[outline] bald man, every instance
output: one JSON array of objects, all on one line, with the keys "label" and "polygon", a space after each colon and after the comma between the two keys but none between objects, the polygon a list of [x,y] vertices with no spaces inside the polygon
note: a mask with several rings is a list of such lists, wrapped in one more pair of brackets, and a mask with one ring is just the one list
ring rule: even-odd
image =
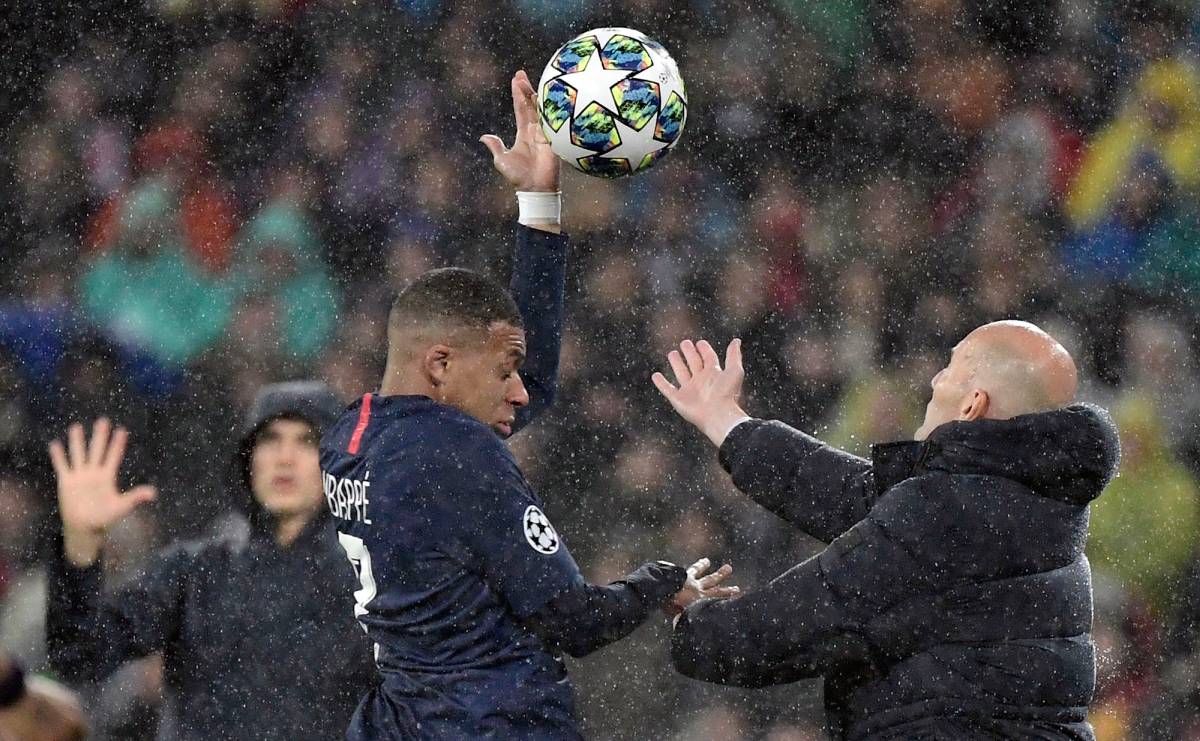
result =
[{"label": "bald man", "polygon": [[1031,323],[1007,321],[980,326],[955,346],[948,363],[931,381],[932,396],[914,440],[874,445],[870,462],[848,454],[781,423],[749,418],[738,404],[743,378],[740,341],[731,342],[723,363],[709,343],[685,341],[667,357],[676,383],[657,373],[652,380],[677,412],[718,446],[721,462],[741,492],[828,547],[740,600],[696,602],[677,619],[671,643],[674,666],[687,677],[752,688],[823,675],[828,731],[836,739],[1094,739],[1086,717],[1094,686],[1090,570],[1083,552],[1087,531],[1087,507],[1114,475],[1120,451],[1114,426],[1103,409],[1074,402],[1078,377],[1071,357],[1056,340]]}]

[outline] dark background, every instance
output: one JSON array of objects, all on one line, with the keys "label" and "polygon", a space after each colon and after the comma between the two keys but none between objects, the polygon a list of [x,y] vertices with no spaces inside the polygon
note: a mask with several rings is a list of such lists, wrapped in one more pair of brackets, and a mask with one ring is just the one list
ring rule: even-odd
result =
[{"label": "dark background", "polygon": [[[1016,317],[1037,321],[1071,348],[1082,370],[1085,398],[1111,407],[1126,445],[1122,475],[1094,508],[1090,553],[1096,574],[1099,687],[1093,715],[1100,739],[1197,738],[1195,617],[1200,607],[1196,337],[1200,283],[1200,78],[1195,61],[1200,15],[1185,2],[904,0],[900,2],[503,0],[488,2],[349,0],[110,1],[5,3],[0,178],[0,646],[40,663],[41,562],[56,520],[43,444],[71,422],[106,413],[133,430],[127,480],[157,482],[161,500],[114,531],[109,566],[118,576],[162,543],[220,526],[229,507],[227,465],[239,419],[260,383],[316,375],[350,399],[376,386],[382,354],[388,296],[425,268],[457,263],[505,276],[516,204],[476,138],[487,131],[512,137],[508,77],[521,66],[536,80],[553,50],[577,33],[603,24],[634,27],[662,41],[681,64],[691,103],[681,144],[649,174],[613,183],[564,174],[564,220],[574,239],[560,404],[512,444],[586,574],[601,582],[653,557],[685,562],[704,555],[733,562],[741,585],[751,589],[819,547],[736,495],[698,435],[678,422],[647,380],[680,338],[744,339],[750,412],[780,418],[864,455],[870,443],[912,435],[928,397],[928,382],[966,331],[987,320]],[[820,739],[819,687],[813,682],[754,692],[708,687],[673,676],[667,661],[665,621],[572,667],[586,728],[592,738]],[[152,720],[159,676],[152,660],[129,668],[91,702],[107,738],[142,738]]]}]

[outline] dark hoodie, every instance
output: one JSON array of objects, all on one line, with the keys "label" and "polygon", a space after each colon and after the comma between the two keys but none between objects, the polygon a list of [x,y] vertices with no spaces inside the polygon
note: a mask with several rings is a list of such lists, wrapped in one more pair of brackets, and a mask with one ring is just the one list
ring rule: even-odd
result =
[{"label": "dark hoodie", "polygon": [[936,429],[927,441],[876,445],[870,462],[832,448],[781,423],[755,420],[739,425],[721,446],[720,459],[741,491],[808,534],[830,544],[824,551],[776,578],[763,589],[734,601],[701,601],[685,612],[674,632],[672,654],[676,667],[687,676],[726,684],[760,686],[824,675],[828,730],[838,739],[1093,738],[1086,716],[1095,680],[1090,571],[1084,552],[1089,502],[1099,495],[1116,470],[1120,449],[1111,419],[1097,406],[1080,405],[1003,420],[949,423]]},{"label": "dark hoodie", "polygon": [[286,549],[275,542],[271,518],[260,509],[249,494],[248,460],[257,434],[271,420],[284,417],[306,420],[320,431],[337,413],[341,405],[327,388],[314,382],[266,386],[253,407],[235,461],[243,476],[247,525],[221,537],[174,545],[150,561],[139,575],[115,590],[104,592],[100,566],[74,570],[58,559],[52,566],[47,622],[48,644],[52,667],[70,681],[103,679],[125,661],[161,651],[164,657],[165,696],[158,738],[215,741],[226,739],[341,739],[358,700],[377,680],[366,637],[353,617],[353,601],[344,588],[356,578],[338,543],[325,506]]}]

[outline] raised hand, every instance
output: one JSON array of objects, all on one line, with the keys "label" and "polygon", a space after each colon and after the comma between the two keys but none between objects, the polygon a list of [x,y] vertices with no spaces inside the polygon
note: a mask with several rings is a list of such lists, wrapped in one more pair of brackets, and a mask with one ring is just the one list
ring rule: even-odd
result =
[{"label": "raised hand", "polygon": [[740,596],[740,589],[736,586],[720,586],[732,573],[732,567],[727,563],[717,570],[706,574],[711,565],[709,558],[701,558],[687,569],[687,579],[683,586],[663,608],[669,616],[675,616],[681,613],[690,605],[699,599],[712,598],[728,598]]},{"label": "raised hand", "polygon": [[56,439],[47,446],[56,476],[60,516],[63,524],[65,554],[69,562],[78,567],[84,567],[96,562],[108,529],[123,519],[139,505],[156,497],[154,486],[142,485],[122,494],[117,485],[118,471],[125,452],[128,436],[127,430],[119,427],[114,431],[111,422],[104,417],[95,421],[90,442],[86,440],[83,426],[77,423],[68,428],[67,449]]},{"label": "raised hand", "polygon": [[683,341],[678,351],[674,350],[667,354],[677,385],[672,385],[660,371],[652,374],[652,381],[678,414],[696,427],[718,446],[738,420],[747,416],[740,406],[739,401],[744,376],[739,339],[734,339],[727,347],[724,370],[716,352],[705,339],[695,344],[690,340]]},{"label": "raised hand", "polygon": [[541,129],[535,92],[525,71],[520,70],[512,78],[511,87],[516,128],[515,141],[511,149],[505,147],[500,137],[493,134],[485,134],[480,139],[492,154],[495,167],[517,191],[554,192],[559,190],[559,183],[561,162],[552,150]]}]

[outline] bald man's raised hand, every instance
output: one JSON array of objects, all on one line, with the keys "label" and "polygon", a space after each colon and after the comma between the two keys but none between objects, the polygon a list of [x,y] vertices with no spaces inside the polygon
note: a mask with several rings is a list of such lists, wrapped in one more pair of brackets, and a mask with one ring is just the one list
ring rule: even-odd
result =
[{"label": "bald man's raised hand", "polygon": [[747,416],[740,406],[740,397],[744,375],[739,339],[734,339],[727,348],[724,369],[715,350],[705,339],[695,343],[690,340],[683,341],[678,351],[672,350],[667,357],[676,381],[674,386],[660,371],[652,374],[652,381],[678,414],[696,427],[719,447],[732,427]]}]

